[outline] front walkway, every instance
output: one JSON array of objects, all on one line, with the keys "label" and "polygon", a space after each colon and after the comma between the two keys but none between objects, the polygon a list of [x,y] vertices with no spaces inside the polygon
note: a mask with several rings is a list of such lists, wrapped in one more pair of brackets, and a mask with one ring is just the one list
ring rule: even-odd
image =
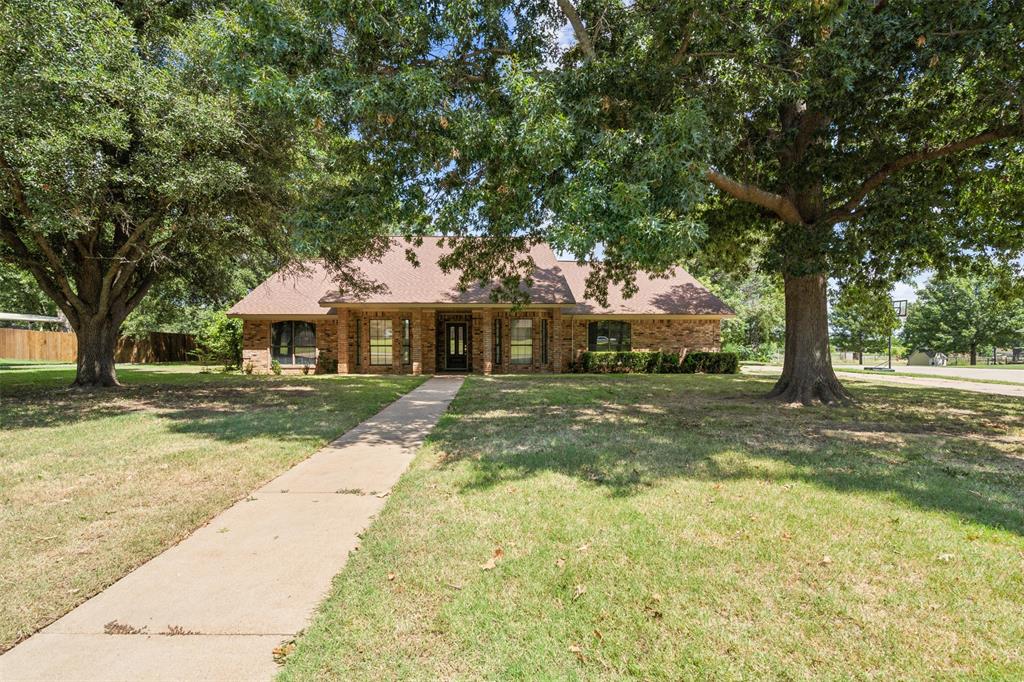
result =
[{"label": "front walkway", "polygon": [[459,390],[463,378],[436,376],[213,519],[210,523],[0,657],[0,680],[229,680],[269,679],[277,672],[272,650],[304,628],[372,517],[384,506],[386,494],[411,462],[415,452]]}]

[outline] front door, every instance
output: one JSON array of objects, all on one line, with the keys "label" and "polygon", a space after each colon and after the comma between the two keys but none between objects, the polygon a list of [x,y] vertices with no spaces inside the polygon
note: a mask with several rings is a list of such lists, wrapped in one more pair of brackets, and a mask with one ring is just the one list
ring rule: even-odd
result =
[{"label": "front door", "polygon": [[451,370],[468,370],[468,357],[467,342],[468,324],[464,322],[447,322],[446,327],[445,360],[445,368]]}]

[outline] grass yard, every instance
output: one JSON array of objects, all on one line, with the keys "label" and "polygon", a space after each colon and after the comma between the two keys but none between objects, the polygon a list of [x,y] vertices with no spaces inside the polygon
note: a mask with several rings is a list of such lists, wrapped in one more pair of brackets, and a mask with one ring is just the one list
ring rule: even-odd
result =
[{"label": "grass yard", "polygon": [[75,372],[70,366],[0,362],[0,578],[0,652],[61,615],[183,537],[260,484],[310,455],[316,448],[371,415],[423,380],[410,377],[373,378],[328,376],[264,377],[198,373],[198,367],[169,365],[118,367],[125,388],[87,392],[66,389]]},{"label": "grass yard", "polygon": [[755,398],[774,382],[769,376],[645,376],[471,377],[368,532],[282,671],[282,679],[609,679],[631,676],[648,679],[951,678],[1022,679],[1024,673],[1024,401],[965,392],[856,383],[861,408],[790,408]]}]

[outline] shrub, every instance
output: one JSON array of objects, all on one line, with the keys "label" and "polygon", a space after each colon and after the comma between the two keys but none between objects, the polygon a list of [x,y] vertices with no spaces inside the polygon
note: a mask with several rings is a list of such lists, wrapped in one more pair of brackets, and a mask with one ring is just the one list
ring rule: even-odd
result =
[{"label": "shrub", "polygon": [[317,374],[332,374],[337,372],[338,360],[335,358],[323,355],[317,357]]},{"label": "shrub", "polygon": [[682,371],[681,359],[679,353],[661,353],[661,361],[658,370],[659,373],[678,373]]},{"label": "shrub", "polygon": [[237,367],[241,366],[242,350],[242,321],[237,319],[228,318],[224,311],[216,311],[206,315],[196,335],[197,350],[195,354],[203,364],[222,364],[226,367]]},{"label": "shrub", "polygon": [[698,351],[687,354],[682,363],[681,371],[687,373],[730,374],[738,373],[739,368],[739,358],[736,353],[726,352],[702,352]]},{"label": "shrub", "polygon": [[660,351],[631,351],[623,352],[589,351],[582,353],[575,368],[577,372],[590,373],[674,373],[680,371],[680,362],[679,355],[674,353],[664,353]]},{"label": "shrub", "polygon": [[765,343],[753,346],[742,345],[733,343],[728,343],[723,346],[722,351],[736,353],[740,361],[745,362],[757,362],[766,363],[773,362],[780,352],[778,345],[773,343]]},{"label": "shrub", "polygon": [[249,375],[253,374],[254,370],[254,366],[252,362],[250,361],[245,364],[244,368],[244,372]]},{"label": "shrub", "polygon": [[274,359],[271,364],[271,370],[273,374],[278,375],[282,374],[282,368],[280,363],[278,360]]}]

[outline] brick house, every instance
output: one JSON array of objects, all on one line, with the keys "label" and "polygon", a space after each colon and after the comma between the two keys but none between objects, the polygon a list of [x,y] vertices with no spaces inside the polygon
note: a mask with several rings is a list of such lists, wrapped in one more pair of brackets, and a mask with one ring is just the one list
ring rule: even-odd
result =
[{"label": "brick house", "polygon": [[627,300],[610,288],[607,307],[583,296],[588,267],[557,259],[551,249],[541,244],[530,252],[536,266],[530,292],[530,304],[518,310],[491,300],[489,286],[457,290],[457,273],[444,273],[436,263],[442,252],[437,238],[428,238],[416,250],[418,268],[405,259],[406,242],[397,238],[380,262],[364,261],[357,265],[366,277],[384,286],[377,292],[358,299],[340,293],[326,269],[313,263],[300,274],[274,274],[229,310],[229,315],[243,319],[243,363],[260,372],[268,371],[275,358],[286,372],[301,371],[306,364],[323,371],[336,365],[338,373],[428,373],[445,372],[504,373],[569,371],[578,355],[585,350],[660,350],[682,352],[719,349],[721,319],[733,316],[733,311],[681,268],[668,278],[638,277],[639,292]]}]

